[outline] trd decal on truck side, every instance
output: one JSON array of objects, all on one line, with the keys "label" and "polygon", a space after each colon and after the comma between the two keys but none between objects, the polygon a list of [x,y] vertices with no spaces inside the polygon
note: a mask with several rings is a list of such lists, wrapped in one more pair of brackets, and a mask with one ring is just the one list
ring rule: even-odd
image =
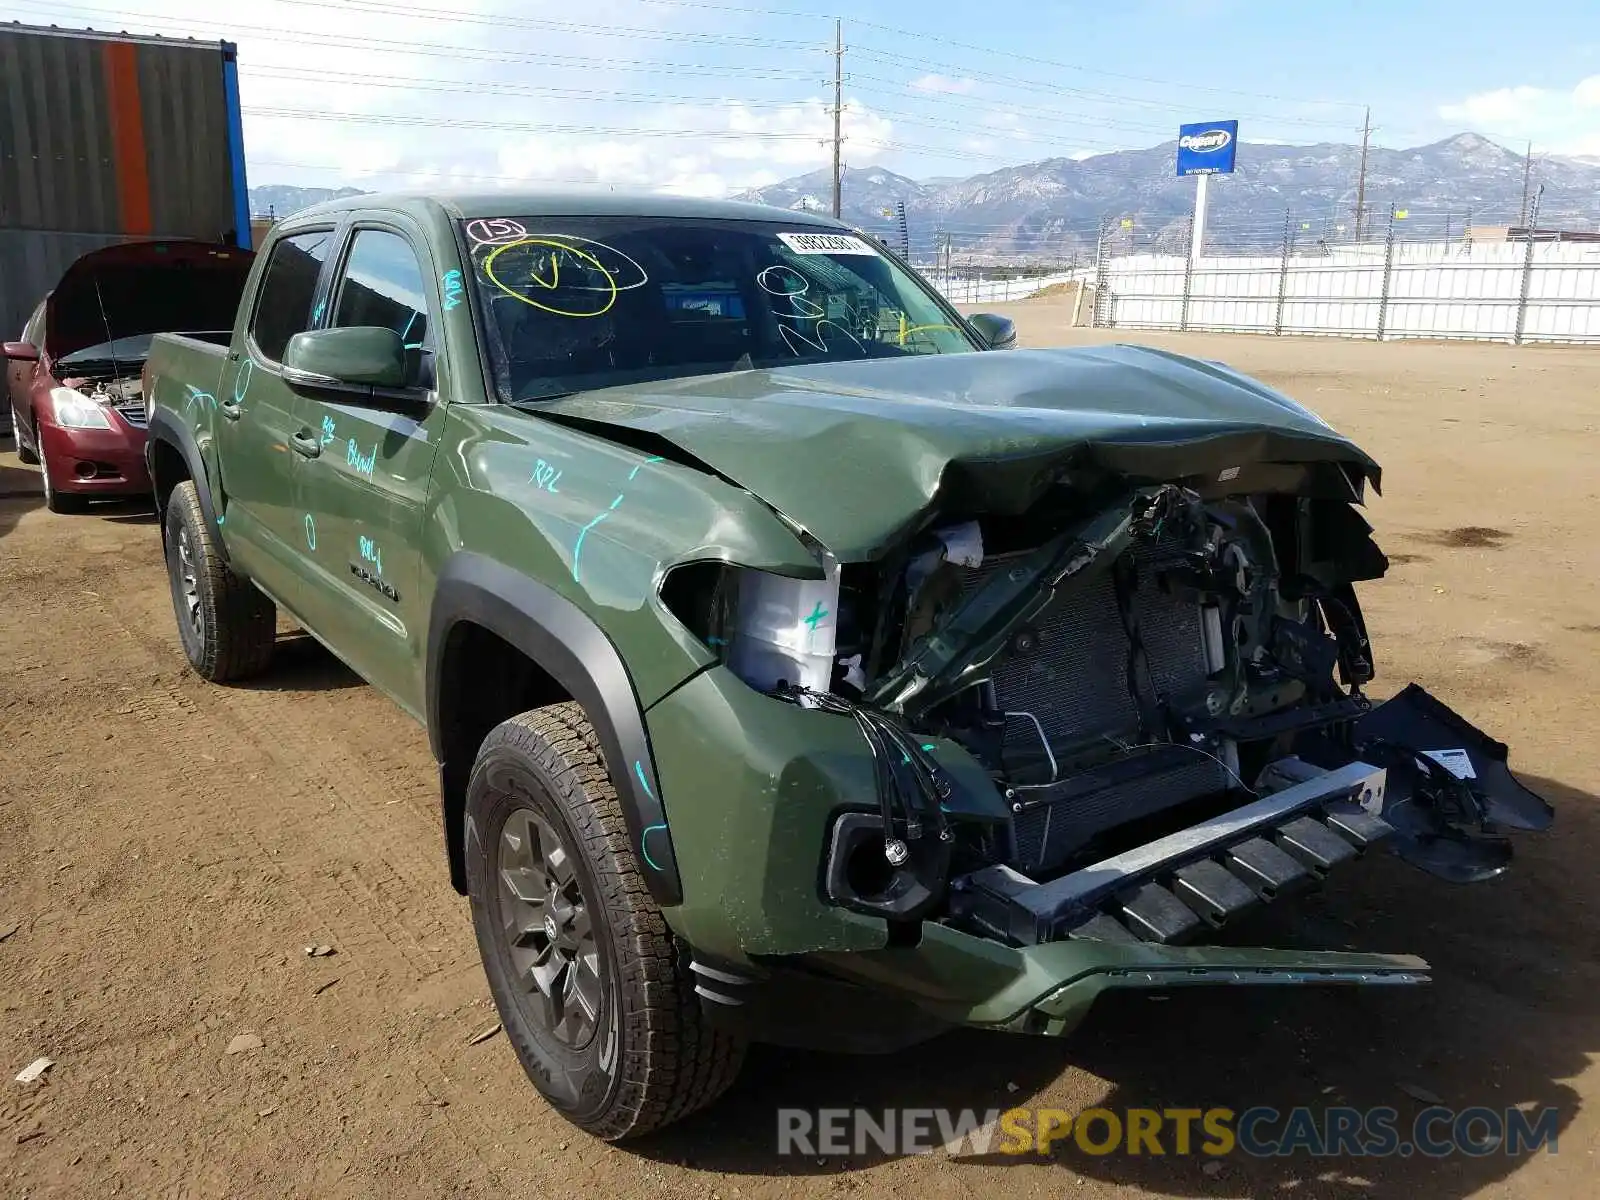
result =
[{"label": "trd decal on truck side", "polygon": [[353,561],[349,563],[351,573],[392,601],[398,602],[399,598],[398,590],[377,574],[369,571],[358,563]]}]

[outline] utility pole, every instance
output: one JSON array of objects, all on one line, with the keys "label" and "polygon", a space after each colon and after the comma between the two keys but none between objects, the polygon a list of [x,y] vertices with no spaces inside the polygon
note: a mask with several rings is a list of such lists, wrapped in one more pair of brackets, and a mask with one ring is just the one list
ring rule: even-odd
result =
[{"label": "utility pole", "polygon": [[1528,143],[1526,152],[1521,204],[1519,216],[1519,224],[1525,227],[1528,225],[1529,193],[1531,179],[1532,145],[1531,139]]},{"label": "utility pole", "polygon": [[837,219],[841,217],[842,203],[842,60],[844,51],[842,41],[842,19],[836,19],[836,41],[833,53],[835,58],[833,118],[834,122],[832,176],[832,215]]},{"label": "utility pole", "polygon": [[1367,167],[1370,132],[1370,105],[1365,110],[1356,200],[1354,240],[1357,245],[1361,243],[1365,198],[1365,182]]}]

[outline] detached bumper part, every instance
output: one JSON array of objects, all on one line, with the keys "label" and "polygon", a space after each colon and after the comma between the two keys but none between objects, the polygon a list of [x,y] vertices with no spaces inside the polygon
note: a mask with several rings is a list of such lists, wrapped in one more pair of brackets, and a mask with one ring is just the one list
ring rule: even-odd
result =
[{"label": "detached bumper part", "polygon": [[1552,806],[1515,779],[1507,764],[1508,748],[1480,730],[1414,683],[1355,723],[1354,739],[1362,755],[1387,767],[1391,785],[1381,815],[1396,831],[1393,848],[1406,862],[1452,882],[1474,882],[1500,875],[1510,864],[1512,852],[1507,833],[1546,831],[1554,821]]}]

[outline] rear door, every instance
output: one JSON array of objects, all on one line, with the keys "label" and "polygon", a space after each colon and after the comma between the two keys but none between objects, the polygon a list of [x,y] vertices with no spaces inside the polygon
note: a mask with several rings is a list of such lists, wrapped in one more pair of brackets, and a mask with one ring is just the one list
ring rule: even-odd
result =
[{"label": "rear door", "polygon": [[299,498],[300,476],[305,459],[297,450],[294,435],[302,429],[304,400],[282,380],[282,360],[289,337],[310,327],[318,291],[336,237],[333,223],[294,232],[273,242],[247,319],[235,333],[215,396],[202,393],[189,401],[213,405],[217,413],[218,460],[224,498],[224,536],[229,550],[249,576],[299,617],[301,583],[308,577],[304,556],[315,549],[314,527]]},{"label": "rear door", "polygon": [[332,392],[307,393],[302,432],[317,439],[321,452],[303,471],[307,528],[314,521],[316,545],[313,560],[320,584],[311,591],[316,610],[305,614],[312,630],[340,653],[359,674],[414,711],[420,695],[428,606],[420,590],[420,539],[430,474],[447,413],[435,390],[442,352],[436,326],[442,303],[435,287],[439,275],[420,229],[398,215],[384,220],[359,220],[349,231],[329,291],[326,326],[383,326],[399,333],[410,352],[411,388],[359,402]]}]

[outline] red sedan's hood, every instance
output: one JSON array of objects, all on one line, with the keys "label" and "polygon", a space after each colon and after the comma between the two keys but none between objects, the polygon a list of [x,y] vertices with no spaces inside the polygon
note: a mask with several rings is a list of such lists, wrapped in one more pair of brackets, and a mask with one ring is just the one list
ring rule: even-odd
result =
[{"label": "red sedan's hood", "polygon": [[44,350],[53,362],[78,350],[141,334],[231,328],[254,256],[251,251],[220,244],[178,239],[112,245],[81,256],[66,270],[47,300]]}]

